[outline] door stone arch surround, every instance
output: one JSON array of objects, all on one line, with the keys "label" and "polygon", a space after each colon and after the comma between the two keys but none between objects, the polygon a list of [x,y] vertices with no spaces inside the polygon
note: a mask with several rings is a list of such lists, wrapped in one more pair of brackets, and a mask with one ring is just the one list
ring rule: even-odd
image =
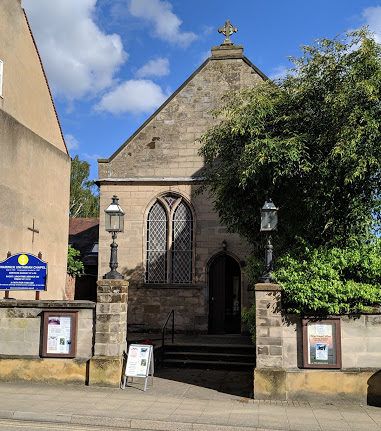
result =
[{"label": "door stone arch surround", "polygon": [[242,274],[240,264],[238,257],[229,252],[224,251],[214,254],[207,264],[208,302],[208,332],[212,334],[237,333],[241,333],[241,286]]}]

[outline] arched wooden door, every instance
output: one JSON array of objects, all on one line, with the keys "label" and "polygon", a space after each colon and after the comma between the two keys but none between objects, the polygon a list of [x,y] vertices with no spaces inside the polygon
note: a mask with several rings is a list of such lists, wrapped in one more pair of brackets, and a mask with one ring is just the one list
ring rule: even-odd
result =
[{"label": "arched wooden door", "polygon": [[209,333],[219,334],[224,333],[240,333],[241,327],[241,273],[239,265],[233,258],[226,254],[222,254],[215,257],[212,262],[209,269]]}]

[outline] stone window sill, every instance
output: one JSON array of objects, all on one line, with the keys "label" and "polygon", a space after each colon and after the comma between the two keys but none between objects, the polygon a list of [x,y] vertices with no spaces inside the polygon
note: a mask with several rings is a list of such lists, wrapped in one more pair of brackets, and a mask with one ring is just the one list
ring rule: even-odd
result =
[{"label": "stone window sill", "polygon": [[180,284],[154,283],[144,283],[139,286],[140,288],[153,289],[195,289],[200,290],[204,287],[202,285],[190,284],[185,284],[187,283]]}]

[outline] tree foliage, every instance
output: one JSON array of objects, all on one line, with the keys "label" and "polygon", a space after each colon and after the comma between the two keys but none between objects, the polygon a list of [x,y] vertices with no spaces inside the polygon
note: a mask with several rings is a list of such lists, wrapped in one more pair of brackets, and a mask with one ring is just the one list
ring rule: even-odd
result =
[{"label": "tree foliage", "polygon": [[380,246],[375,237],[381,226],[381,99],[381,50],[366,28],[332,39],[319,39],[309,46],[302,46],[301,58],[291,58],[294,66],[285,77],[276,81],[268,80],[251,88],[226,95],[222,107],[213,114],[220,122],[202,136],[200,154],[206,159],[203,175],[206,179],[200,190],[209,190],[221,220],[232,231],[240,233],[253,245],[253,252],[249,262],[249,272],[253,280],[258,280],[263,252],[263,239],[259,233],[260,208],[269,196],[279,208],[279,230],[273,238],[277,261],[276,278],[283,286],[286,307],[293,312],[339,313],[360,310],[372,303],[381,305],[380,288]]},{"label": "tree foliage", "polygon": [[335,247],[329,248],[322,246],[312,250],[306,247],[301,256],[297,257],[288,253],[280,258],[278,264],[278,269],[275,274],[277,281],[283,286],[283,293],[282,298],[284,307],[290,312],[300,314],[317,314],[322,315],[355,313],[368,310],[373,305],[381,305],[381,240],[377,239],[374,243],[359,243],[343,249]]},{"label": "tree foliage", "polygon": [[84,274],[84,266],[81,260],[80,259],[80,251],[79,251],[74,248],[68,245],[67,273],[72,276],[75,277],[75,276],[80,277]]},{"label": "tree foliage", "polygon": [[286,77],[278,81],[266,81],[251,89],[226,95],[223,107],[214,114],[221,121],[202,136],[200,153],[205,159],[204,175],[206,179],[204,187],[210,190],[215,200],[215,207],[224,223],[233,231],[239,232],[255,245],[259,244],[259,209],[269,195],[279,208],[279,231],[276,237],[278,253],[292,249],[296,234],[316,247],[321,245],[346,246],[355,240],[366,237],[380,225],[381,146],[380,142],[381,82],[380,47],[364,28],[340,38],[319,40],[310,46],[303,46],[301,58],[292,58],[294,65]]},{"label": "tree foliage", "polygon": [[93,193],[93,190],[95,186],[94,181],[89,180],[90,166],[86,161],[81,161],[77,155],[72,159],[71,168],[71,177],[70,200],[70,217],[99,217],[99,192]]}]

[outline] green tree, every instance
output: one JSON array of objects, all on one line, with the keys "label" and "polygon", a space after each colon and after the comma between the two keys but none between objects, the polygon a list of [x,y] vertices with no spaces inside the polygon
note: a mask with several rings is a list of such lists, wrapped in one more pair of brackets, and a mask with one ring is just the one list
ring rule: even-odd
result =
[{"label": "green tree", "polygon": [[70,200],[70,217],[99,217],[99,194],[98,189],[94,194],[93,191],[96,186],[93,181],[89,180],[90,165],[85,161],[81,161],[77,155],[72,159],[71,168],[71,177]]},{"label": "green tree", "polygon": [[380,129],[381,107],[380,99],[381,79],[380,47],[364,28],[340,38],[318,40],[310,46],[303,46],[301,58],[292,58],[294,66],[284,79],[276,81],[268,80],[251,89],[226,95],[224,105],[214,115],[222,121],[203,135],[200,153],[205,159],[204,175],[206,179],[203,189],[209,189],[215,200],[215,207],[222,220],[230,229],[244,235],[254,246],[259,244],[259,209],[269,195],[279,208],[279,231],[275,238],[278,254],[294,248],[296,234],[314,246],[345,246],[365,238],[380,227],[381,153]]},{"label": "green tree", "polygon": [[284,287],[284,307],[295,312],[339,313],[360,311],[371,304],[381,304],[380,258],[380,244],[376,237],[381,228],[381,99],[381,49],[367,29],[362,29],[331,40],[322,38],[309,46],[303,46],[301,58],[291,58],[294,66],[283,79],[265,81],[250,89],[225,95],[223,106],[213,114],[220,122],[202,136],[200,154],[206,159],[203,175],[206,179],[201,189],[210,192],[221,220],[229,229],[244,236],[253,246],[248,272],[254,282],[258,281],[263,253],[263,238],[259,232],[260,209],[267,197],[271,197],[279,209],[279,226],[273,241],[277,257],[276,278]]},{"label": "green tree", "polygon": [[317,314],[324,315],[350,313],[355,313],[369,310],[372,305],[381,304],[381,239],[376,239],[371,242],[357,243],[345,248],[332,247],[328,248],[323,246],[313,249],[305,248],[303,258],[287,253],[280,258],[275,273],[276,280],[283,286],[283,293],[282,298],[284,307],[290,312],[300,314]]},{"label": "green tree", "polygon": [[68,245],[67,271],[67,274],[71,275],[73,277],[80,277],[85,274],[84,273],[84,266],[81,260],[80,259],[80,251]]}]

